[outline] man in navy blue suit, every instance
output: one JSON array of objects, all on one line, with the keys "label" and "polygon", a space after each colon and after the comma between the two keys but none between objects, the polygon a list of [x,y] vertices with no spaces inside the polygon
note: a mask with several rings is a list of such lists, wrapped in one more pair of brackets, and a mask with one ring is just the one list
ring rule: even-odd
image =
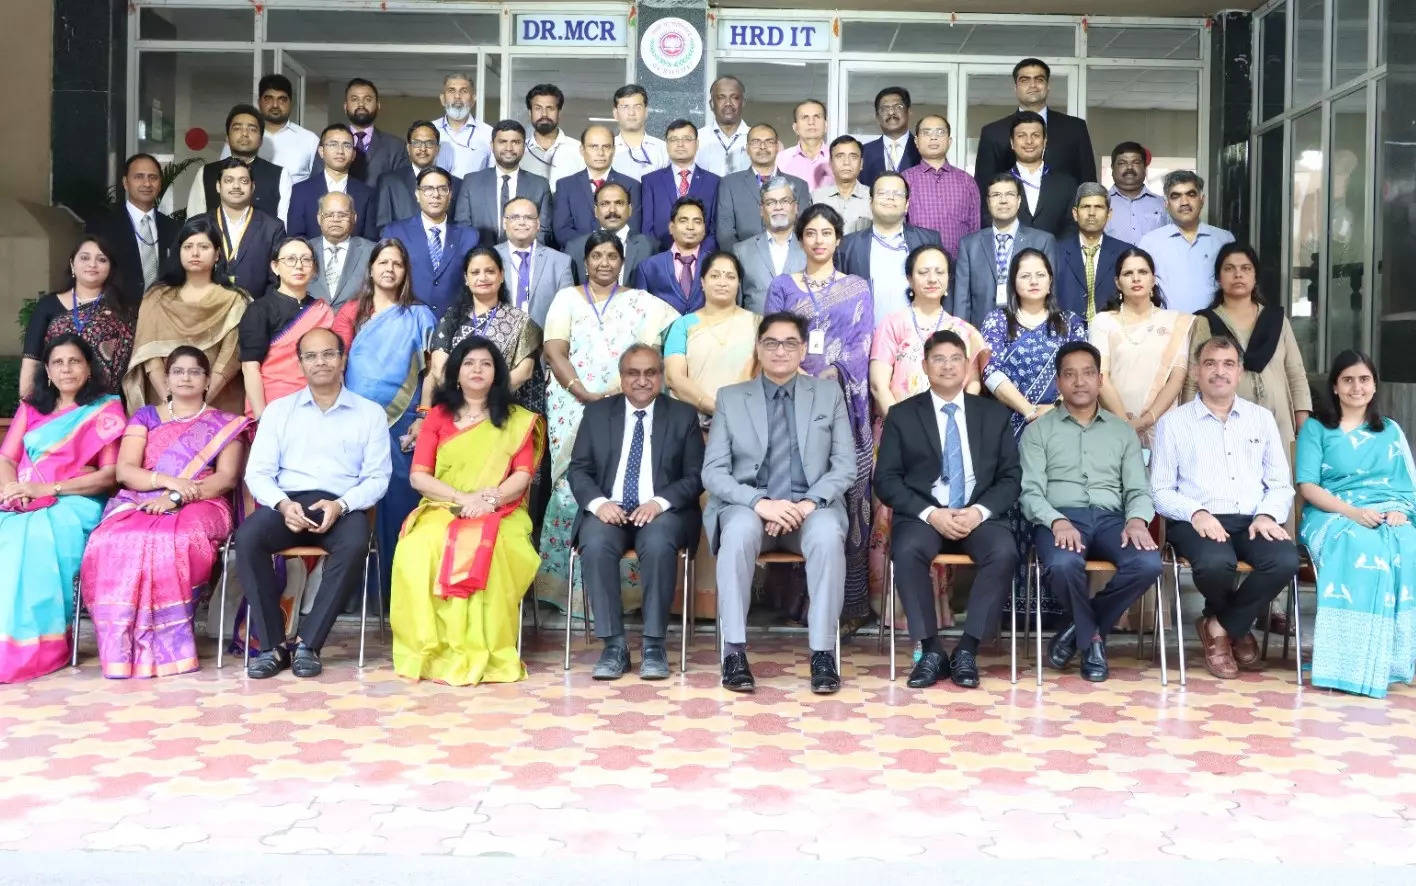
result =
[{"label": "man in navy blue suit", "polygon": [[698,128],[689,120],[677,119],[666,127],[666,143],[670,162],[668,166],[645,174],[641,180],[642,199],[639,231],[656,240],[662,249],[668,249],[673,242],[669,232],[669,223],[676,201],[685,196],[694,197],[701,201],[708,218],[717,219],[717,195],[720,177],[695,164],[698,142]]},{"label": "man in navy blue suit", "polygon": [[651,293],[671,306],[682,315],[703,308],[705,302],[701,280],[701,260],[717,246],[711,242],[704,243],[707,229],[704,204],[697,197],[685,196],[675,201],[669,225],[672,245],[669,250],[652,255],[639,264],[632,279],[633,286]]},{"label": "man in navy blue suit", "polygon": [[408,250],[410,261],[409,276],[414,297],[430,307],[439,317],[460,298],[463,285],[463,267],[467,254],[479,244],[476,230],[451,223],[448,212],[451,199],[453,176],[441,167],[432,167],[419,173],[416,184],[416,196],[420,210],[418,215],[391,223],[382,229],[382,237],[400,239]]},{"label": "man in navy blue suit", "polygon": [[910,116],[911,98],[909,91],[901,86],[888,86],[877,93],[874,102],[874,112],[883,136],[864,145],[862,151],[862,167],[857,181],[869,187],[879,175],[886,171],[901,172],[921,162],[921,157],[911,132]]},{"label": "man in navy blue suit", "polygon": [[311,238],[319,235],[318,208],[320,198],[330,191],[345,192],[353,202],[359,227],[355,230],[355,235],[370,238],[377,236],[374,215],[375,192],[374,188],[349,174],[355,154],[353,135],[347,124],[335,123],[327,126],[321,133],[316,153],[321,162],[322,169],[317,167],[309,178],[294,186],[289,207],[287,233],[292,236]]},{"label": "man in navy blue suit", "polygon": [[[1086,319],[1089,324],[1096,312],[1106,310],[1109,302],[1117,296],[1115,264],[1119,255],[1132,244],[1103,233],[1110,218],[1109,192],[1097,182],[1087,182],[1077,188],[1071,215],[1078,228],[1078,235],[1064,234],[1058,241],[1058,263],[1054,288],[1059,306]],[[1091,272],[1091,287],[1087,285],[1089,268]]]},{"label": "man in navy blue suit", "polygon": [[601,185],[612,182],[623,186],[634,214],[628,221],[631,231],[637,232],[641,187],[638,181],[611,168],[615,153],[614,132],[606,125],[592,124],[583,131],[581,138],[581,152],[586,168],[565,177],[557,183],[553,198],[553,214],[552,231],[556,243],[563,251],[573,241],[588,234],[601,226],[596,217],[595,196]]}]

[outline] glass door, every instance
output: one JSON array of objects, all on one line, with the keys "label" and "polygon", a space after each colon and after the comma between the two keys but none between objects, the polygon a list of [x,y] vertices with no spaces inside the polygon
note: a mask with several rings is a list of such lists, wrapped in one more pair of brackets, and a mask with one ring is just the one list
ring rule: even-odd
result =
[{"label": "glass door", "polygon": [[[1014,113],[1018,107],[1011,66],[992,64],[967,64],[961,66],[962,90],[964,112],[962,121],[951,121],[957,129],[967,133],[967,139],[956,139],[956,143],[963,142],[965,152],[961,166],[973,174],[977,154],[979,134],[986,124]],[[1047,106],[1076,115],[1076,71],[1074,66],[1052,65]]]},{"label": "glass door", "polygon": [[922,65],[905,62],[872,62],[846,61],[841,63],[841,94],[836,104],[837,109],[844,109],[844,125],[837,127],[838,131],[851,134],[864,143],[881,137],[881,128],[876,118],[874,100],[881,90],[890,87],[902,87],[910,93],[910,127],[924,115],[931,113],[944,115],[955,131],[948,158],[951,164],[958,165],[962,158],[961,122],[957,113],[958,103],[954,90],[958,84],[957,65],[947,64]]}]

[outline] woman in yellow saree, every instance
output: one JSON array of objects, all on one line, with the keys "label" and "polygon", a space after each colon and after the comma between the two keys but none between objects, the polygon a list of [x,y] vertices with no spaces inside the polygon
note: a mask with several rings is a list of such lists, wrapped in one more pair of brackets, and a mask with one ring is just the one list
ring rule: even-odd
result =
[{"label": "woman in yellow saree", "polygon": [[401,676],[458,685],[521,680],[527,675],[517,650],[519,606],[541,563],[532,541],[526,495],[544,448],[544,429],[540,415],[514,404],[506,361],[490,340],[474,334],[453,347],[434,396],[434,404],[418,435],[410,476],[411,486],[424,497],[406,521],[393,559],[391,615],[394,669]]}]

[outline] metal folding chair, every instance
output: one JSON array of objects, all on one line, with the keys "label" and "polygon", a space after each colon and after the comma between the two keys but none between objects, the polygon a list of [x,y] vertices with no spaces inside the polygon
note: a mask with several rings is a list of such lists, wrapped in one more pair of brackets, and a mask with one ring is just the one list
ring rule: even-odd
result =
[{"label": "metal folding chair", "polygon": [[[802,555],[786,552],[766,552],[759,555],[756,561],[758,566],[764,566],[776,564],[804,564],[805,560]],[[834,652],[838,674],[841,668],[840,620],[838,615],[836,621],[834,634],[835,638]],[[715,636],[719,660],[722,661],[724,649],[721,626],[721,617],[717,616],[715,620]]]},{"label": "metal folding chair", "polygon": [[[896,678],[896,599],[897,595],[894,564],[892,559],[887,575],[886,602],[886,620],[889,632],[889,678],[892,683]],[[1017,660],[1017,618],[1018,598],[1015,580],[1010,588],[1011,603],[1010,612],[1010,681],[1014,684],[1018,683]],[[931,560],[931,572],[934,566],[963,567],[973,567],[975,563],[970,556],[963,554],[939,554]],[[1038,645],[1038,660],[1041,661],[1041,611],[1037,611]],[[1039,687],[1042,682],[1040,666],[1037,680]]]},{"label": "metal folding chair", "polygon": [[[685,590],[681,618],[681,634],[680,667],[682,672],[687,673],[687,655],[692,633],[693,618],[691,613],[693,592],[694,568],[691,548],[679,548],[677,556],[681,559]],[[568,671],[571,665],[571,641],[575,591],[576,564],[579,558],[578,549],[572,545],[568,569],[568,591],[565,628],[564,669]],[[582,577],[580,594],[585,614],[581,618],[587,644],[592,639],[592,613]],[[638,558],[637,553],[633,547],[622,552],[621,559]]]}]

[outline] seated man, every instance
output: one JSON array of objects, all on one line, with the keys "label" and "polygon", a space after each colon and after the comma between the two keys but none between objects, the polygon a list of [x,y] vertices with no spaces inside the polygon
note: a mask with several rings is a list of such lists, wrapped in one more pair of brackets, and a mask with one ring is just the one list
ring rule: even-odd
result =
[{"label": "seated man", "polygon": [[[264,650],[248,662],[248,677],[264,680],[291,666],[297,677],[314,677],[322,671],[319,652],[346,597],[361,582],[370,529],[368,510],[378,503],[387,489],[391,468],[386,414],[383,407],[346,389],[342,381],[346,361],[344,343],[330,329],[320,328],[307,332],[298,343],[299,361],[309,386],[268,404],[252,446],[246,470],[246,484],[258,506],[236,531],[237,572],[250,607],[250,621]],[[325,548],[322,581],[311,612],[302,619],[293,655],[286,648],[280,600],[284,584],[276,579],[272,558],[275,552],[297,545]]]},{"label": "seated man", "polygon": [[821,694],[836,693],[841,683],[833,652],[838,621],[844,597],[846,513],[843,494],[856,478],[854,447],[840,384],[798,373],[809,339],[805,319],[784,311],[764,317],[758,327],[756,354],[763,370],[759,377],[719,389],[703,467],[703,483],[710,494],[704,516],[707,537],[717,556],[718,610],[724,644],[722,686],[733,691],[750,691],[756,688],[746,655],[746,620],[756,559],[762,551],[786,550],[804,556],[809,598],[808,618],[812,691]]},{"label": "seated man", "polygon": [[[1080,675],[1090,682],[1103,682],[1109,674],[1105,641],[1123,612],[1155,582],[1161,571],[1161,557],[1147,527],[1154,515],[1139,437],[1124,419],[1098,407],[1101,379],[1099,351],[1087,342],[1069,342],[1060,348],[1054,360],[1062,406],[1048,411],[1026,428],[1021,439],[1022,488],[1020,504],[1023,515],[1033,524],[1036,550],[1044,581],[1071,615],[1073,622],[1055,636],[1049,646],[1049,662],[1060,671],[1075,654],[1080,641],[1085,646]],[[1088,558],[1106,560],[1117,567],[1112,578],[1094,599],[1089,599],[1089,580],[1084,568]]]},{"label": "seated man", "polygon": [[640,678],[665,679],[670,675],[664,644],[668,616],[675,592],[678,549],[688,546],[699,535],[699,499],[704,445],[695,408],[662,394],[663,358],[653,346],[637,343],[625,350],[618,361],[622,393],[592,403],[585,408],[569,466],[569,486],[581,506],[572,535],[578,541],[584,585],[598,636],[605,644],[592,676],[598,680],[618,679],[630,666],[622,618],[620,561],[626,549],[636,549],[643,589],[644,634]]},{"label": "seated man", "polygon": [[[1238,677],[1240,668],[1262,668],[1259,646],[1250,632],[1257,618],[1298,571],[1297,548],[1283,526],[1294,501],[1288,460],[1272,412],[1234,394],[1243,369],[1238,343],[1225,336],[1215,336],[1198,345],[1191,371],[1195,373],[1199,397],[1169,411],[1156,423],[1150,482],[1156,511],[1167,518],[1167,539],[1191,565],[1196,586],[1206,601],[1198,626],[1207,669],[1219,679]],[[1254,571],[1235,589],[1238,559],[1248,563]]]},{"label": "seated man", "polygon": [[[1005,597],[1012,587],[1018,559],[1017,548],[1003,516],[1018,498],[1020,479],[1018,451],[1009,426],[1009,410],[997,402],[963,393],[970,372],[965,343],[956,333],[944,329],[926,339],[923,363],[931,389],[896,403],[886,416],[877,461],[874,489],[881,502],[894,510],[890,549],[898,592],[906,613],[911,637],[922,644],[922,655],[909,676],[910,687],[927,688],[946,675],[963,688],[978,687],[977,645],[996,630]],[[942,553],[968,554],[977,566],[963,632],[952,659],[940,648],[931,569],[932,559]]]}]

